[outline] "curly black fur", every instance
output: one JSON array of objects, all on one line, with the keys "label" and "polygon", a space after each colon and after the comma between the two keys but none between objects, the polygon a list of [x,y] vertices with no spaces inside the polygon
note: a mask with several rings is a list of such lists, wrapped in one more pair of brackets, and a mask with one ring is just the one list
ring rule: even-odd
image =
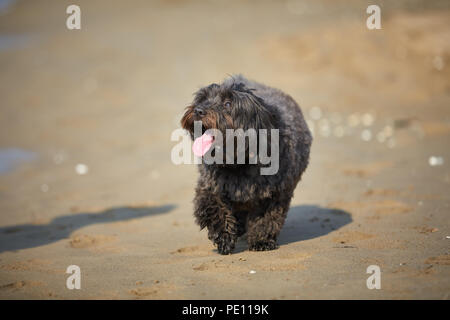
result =
[{"label": "curly black fur", "polygon": [[221,84],[212,84],[197,91],[192,105],[188,107],[181,121],[182,127],[190,132],[192,139],[194,135],[194,121],[202,121],[203,130],[218,129],[225,135],[225,129],[279,129],[279,171],[273,175],[260,175],[261,164],[199,164],[200,177],[197,184],[194,202],[196,222],[203,228],[208,228],[208,238],[217,245],[220,254],[230,254],[234,248],[238,237],[246,233],[249,249],[259,251],[276,249],[278,236],[286,217],[294,190],[308,164],[312,137],[298,105],[292,98],[281,91],[247,79],[240,75],[228,78]]}]

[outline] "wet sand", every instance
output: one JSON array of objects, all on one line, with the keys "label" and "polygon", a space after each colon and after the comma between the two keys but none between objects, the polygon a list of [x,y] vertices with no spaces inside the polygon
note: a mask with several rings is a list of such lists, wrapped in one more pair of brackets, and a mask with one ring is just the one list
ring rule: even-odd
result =
[{"label": "wet sand", "polygon": [[[450,145],[450,11],[444,1],[382,3],[382,31],[366,29],[366,1],[322,1],[304,5],[293,2],[245,1],[162,1],[104,2],[78,1],[82,12],[82,30],[66,30],[66,1],[18,1],[0,16],[0,151],[15,149],[20,154],[34,154],[34,158],[2,157],[13,163],[0,172],[0,299],[441,299],[450,298]],[[197,174],[195,165],[174,165],[169,158],[174,142],[169,139],[194,91],[201,86],[218,81],[235,72],[284,90],[300,103],[315,134],[310,165],[295,192],[288,218],[279,239],[280,249],[269,252],[248,252],[244,238],[231,256],[220,256],[194,221],[191,208]],[[78,265],[82,274],[80,291],[66,289],[67,266]],[[366,267],[377,264],[381,270],[381,290],[368,290]]]}]

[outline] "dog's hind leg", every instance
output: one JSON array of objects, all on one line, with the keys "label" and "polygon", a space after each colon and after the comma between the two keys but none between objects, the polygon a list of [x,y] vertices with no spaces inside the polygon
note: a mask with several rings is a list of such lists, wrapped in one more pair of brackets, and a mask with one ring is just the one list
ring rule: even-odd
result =
[{"label": "dog's hind leg", "polygon": [[259,209],[262,211],[253,211],[248,218],[248,225],[247,238],[250,251],[262,251],[278,249],[277,238],[283,226],[289,207],[290,201],[290,197],[287,198],[283,197],[265,204]]},{"label": "dog's hind leg", "polygon": [[218,252],[221,254],[230,254],[234,248],[237,239],[238,231],[238,223],[236,218],[232,213],[231,206],[227,204],[216,196],[203,192],[199,192],[194,199],[194,215],[198,224],[199,224],[202,230],[205,226],[208,230],[208,237],[217,247]]}]

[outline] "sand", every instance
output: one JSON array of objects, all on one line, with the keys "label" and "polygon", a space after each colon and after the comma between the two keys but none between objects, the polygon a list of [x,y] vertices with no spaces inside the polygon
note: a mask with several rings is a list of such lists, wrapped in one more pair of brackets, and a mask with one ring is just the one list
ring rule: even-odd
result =
[{"label": "sand", "polygon": [[[0,17],[0,151],[15,148],[34,155],[3,166],[0,178],[0,299],[448,299],[450,292],[449,240],[450,184],[450,24],[450,12],[445,1],[382,3],[382,30],[368,30],[365,26],[365,1],[322,1],[303,6],[291,2],[247,1],[132,1],[77,1],[82,10],[82,29],[70,31],[65,27],[66,1],[17,1]],[[222,257],[194,222],[191,206],[197,174],[195,165],[174,165],[169,158],[174,142],[169,139],[195,89],[237,72],[284,90],[299,102],[315,132],[310,165],[295,192],[288,218],[279,239],[280,249],[269,252],[248,252],[244,237],[232,255]],[[81,270],[81,290],[68,290],[66,268],[76,264]],[[368,290],[366,283],[370,264],[381,268],[381,290]],[[430,166],[431,156],[443,158],[443,164]]]}]

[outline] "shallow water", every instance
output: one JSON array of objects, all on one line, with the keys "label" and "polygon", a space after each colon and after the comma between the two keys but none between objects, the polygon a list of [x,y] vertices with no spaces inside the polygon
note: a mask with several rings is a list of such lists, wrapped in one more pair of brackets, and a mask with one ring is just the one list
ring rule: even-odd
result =
[{"label": "shallow water", "polygon": [[16,35],[2,34],[4,35],[0,35],[0,51],[2,51],[14,49],[21,49],[26,47],[31,44],[32,37],[29,35],[24,35],[22,34]]},{"label": "shallow water", "polygon": [[15,167],[24,162],[32,161],[37,158],[36,153],[22,149],[18,148],[5,148],[0,150],[0,174],[3,174],[12,171]]},{"label": "shallow water", "polygon": [[7,12],[11,6],[15,1],[16,0],[0,0],[0,14]]},{"label": "shallow water", "polygon": [[[31,37],[28,35],[18,34],[20,35],[12,34],[0,34],[0,51],[3,51],[13,49],[20,49],[25,47],[31,43]],[[10,12],[13,8],[15,0],[0,0],[0,16],[5,15]]]}]

